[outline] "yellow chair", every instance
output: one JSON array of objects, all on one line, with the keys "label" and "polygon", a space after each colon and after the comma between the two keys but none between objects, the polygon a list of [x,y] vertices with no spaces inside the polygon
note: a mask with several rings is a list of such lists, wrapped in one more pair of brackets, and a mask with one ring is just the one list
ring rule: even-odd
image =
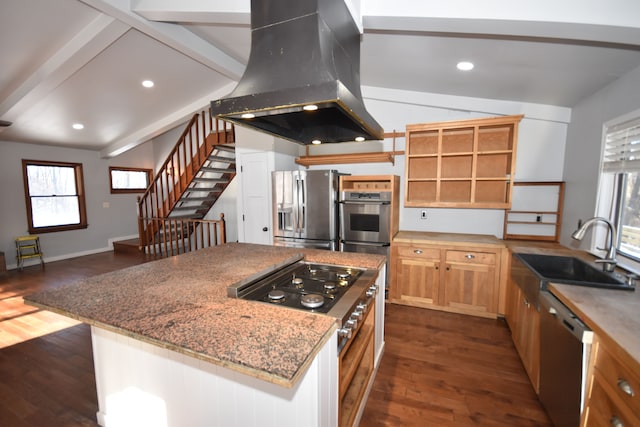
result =
[{"label": "yellow chair", "polygon": [[16,254],[18,270],[22,270],[24,266],[24,260],[27,259],[39,257],[43,269],[44,267],[43,253],[42,253],[38,236],[30,235],[26,236],[20,236],[15,239],[16,249]]}]

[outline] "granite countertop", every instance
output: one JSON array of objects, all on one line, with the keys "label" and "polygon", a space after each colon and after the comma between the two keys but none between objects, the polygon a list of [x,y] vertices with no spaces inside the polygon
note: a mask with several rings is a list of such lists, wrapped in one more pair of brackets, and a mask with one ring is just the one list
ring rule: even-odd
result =
[{"label": "granite countertop", "polygon": [[400,230],[392,240],[396,243],[413,243],[432,244],[445,243],[449,246],[468,246],[472,244],[477,247],[497,247],[501,248],[505,247],[504,241],[495,237],[496,236],[453,233],[430,232],[418,231]]},{"label": "granite countertop", "polygon": [[[640,290],[630,291],[593,288],[554,283],[550,283],[549,290],[559,299],[599,336],[611,344],[618,346],[627,363],[640,370],[640,304]],[[518,252],[574,256],[593,264],[594,256],[585,252],[575,250],[553,243],[544,243],[510,242],[508,245],[512,252]]]},{"label": "granite countertop", "polygon": [[379,269],[385,260],[384,256],[237,243],[223,245],[151,262],[74,282],[58,288],[41,292],[25,297],[25,302],[81,321],[85,323],[119,333],[287,387],[293,386],[335,330],[336,320],[328,316],[227,297],[227,286],[251,279],[270,269],[289,263],[302,256],[308,261]]}]

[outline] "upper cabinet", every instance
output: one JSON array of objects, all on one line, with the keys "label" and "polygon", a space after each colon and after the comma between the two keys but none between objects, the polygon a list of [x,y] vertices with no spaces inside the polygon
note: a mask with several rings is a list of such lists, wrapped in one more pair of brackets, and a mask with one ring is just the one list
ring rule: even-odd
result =
[{"label": "upper cabinet", "polygon": [[439,207],[508,209],[511,204],[511,193],[515,172],[515,161],[518,125],[523,115],[470,120],[406,125],[405,207]]}]

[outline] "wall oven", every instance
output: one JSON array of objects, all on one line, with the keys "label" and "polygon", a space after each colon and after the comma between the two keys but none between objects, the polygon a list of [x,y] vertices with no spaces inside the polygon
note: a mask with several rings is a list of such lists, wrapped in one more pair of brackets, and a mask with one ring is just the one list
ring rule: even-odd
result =
[{"label": "wall oven", "polygon": [[342,191],[340,195],[341,241],[347,242],[390,243],[391,192],[366,192]]},{"label": "wall oven", "polygon": [[[354,252],[385,255],[388,263],[390,255],[391,223],[391,191],[372,192],[342,191],[339,198],[340,214],[340,251],[347,252]],[[387,284],[388,280],[389,268],[387,268]]]}]

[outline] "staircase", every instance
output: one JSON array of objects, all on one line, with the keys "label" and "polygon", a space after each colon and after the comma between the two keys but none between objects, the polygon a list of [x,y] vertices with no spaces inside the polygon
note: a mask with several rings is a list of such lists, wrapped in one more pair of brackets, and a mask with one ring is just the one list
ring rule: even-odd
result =
[{"label": "staircase", "polygon": [[209,111],[203,111],[194,115],[143,196],[138,198],[139,251],[156,256],[170,256],[214,245],[225,243],[225,235],[224,214],[217,220],[205,220],[206,215],[236,174],[235,167],[235,135],[233,125],[212,118]]}]

